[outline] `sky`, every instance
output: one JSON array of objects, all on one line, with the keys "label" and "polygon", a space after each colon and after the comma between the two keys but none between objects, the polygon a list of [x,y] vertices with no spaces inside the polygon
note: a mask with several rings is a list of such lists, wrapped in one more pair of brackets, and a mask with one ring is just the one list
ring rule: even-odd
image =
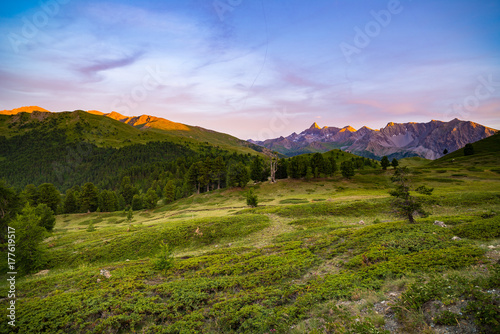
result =
[{"label": "sky", "polygon": [[316,122],[321,126],[382,128],[389,122],[428,122],[433,119],[445,121],[457,118],[500,129],[500,0],[313,0],[178,0],[127,0],[121,1],[65,0],[29,1],[3,1],[0,6],[0,110],[36,105],[51,111],[96,110],[106,113],[115,111],[127,116],[150,115],[231,134],[242,139],[262,140],[300,132]]}]

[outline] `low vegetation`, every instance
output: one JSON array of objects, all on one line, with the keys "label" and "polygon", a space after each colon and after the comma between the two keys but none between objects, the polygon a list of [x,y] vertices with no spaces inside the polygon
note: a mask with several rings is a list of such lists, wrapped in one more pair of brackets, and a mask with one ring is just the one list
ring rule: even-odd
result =
[{"label": "low vegetation", "polygon": [[[59,214],[52,232],[43,232],[42,258],[37,259],[35,271],[17,280],[16,328],[9,328],[6,322],[0,323],[0,332],[29,333],[394,333],[429,333],[449,331],[460,333],[497,333],[500,329],[500,194],[498,187],[500,175],[486,168],[470,171],[466,159],[455,165],[445,160],[445,169],[433,162],[432,168],[418,159],[401,160],[398,165],[410,167],[413,194],[427,215],[415,216],[412,225],[394,212],[390,192],[397,189],[391,180],[396,166],[386,169],[369,167],[346,179],[338,173],[331,177],[317,177],[298,179],[283,179],[274,184],[259,183],[242,188],[214,190],[171,201],[147,210]],[[8,300],[2,299],[0,307],[5,310]],[[7,283],[1,283],[2,293],[8,290]],[[22,215],[31,216],[32,212],[18,211]],[[483,152],[478,144],[475,154]]]}]

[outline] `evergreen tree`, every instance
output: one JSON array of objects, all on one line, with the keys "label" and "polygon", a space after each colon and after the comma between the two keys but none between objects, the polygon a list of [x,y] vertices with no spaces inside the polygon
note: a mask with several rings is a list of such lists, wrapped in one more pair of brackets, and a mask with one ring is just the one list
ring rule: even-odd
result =
[{"label": "evergreen tree", "polygon": [[288,166],[288,160],[283,158],[278,160],[276,174],[276,179],[284,179],[288,178],[288,174],[287,170]]},{"label": "evergreen tree", "polygon": [[8,225],[11,220],[15,218],[17,214],[21,211],[22,207],[22,199],[15,190],[7,185],[4,180],[0,180],[0,244],[3,244],[6,240],[7,235],[8,231]]},{"label": "evergreen tree", "polygon": [[57,210],[58,206],[61,201],[61,197],[59,192],[55,187],[53,184],[47,183],[43,183],[45,184],[41,184],[38,188],[38,191],[39,195],[37,203],[40,204],[45,204],[49,206],[53,211],[53,212],[57,212]]},{"label": "evergreen tree", "polygon": [[101,212],[112,212],[118,210],[118,198],[115,192],[111,190],[102,190],[99,195],[99,205],[98,205],[101,210]]},{"label": "evergreen tree", "polygon": [[383,156],[381,160],[381,165],[383,170],[386,170],[387,168],[390,164],[389,160],[387,156]]},{"label": "evergreen tree", "polygon": [[132,205],[132,210],[136,211],[137,210],[142,210],[144,206],[143,199],[143,198],[141,195],[137,194],[133,196]]},{"label": "evergreen tree", "polygon": [[195,188],[198,195],[200,192],[200,184],[199,182],[200,172],[199,172],[202,167],[202,163],[198,162],[191,165],[187,173],[186,178],[187,181],[191,188]]},{"label": "evergreen tree", "polygon": [[[414,215],[417,214],[426,215],[426,213],[423,209],[421,200],[415,197],[410,195],[411,186],[411,182],[409,178],[409,170],[407,167],[397,168],[392,178],[391,177],[392,182],[396,184],[396,188],[389,193],[393,198],[392,205],[398,215],[406,219],[411,223],[415,223]],[[416,190],[425,195],[430,195],[433,190],[423,186]]]},{"label": "evergreen tree", "polygon": [[63,206],[63,211],[66,213],[75,213],[79,211],[79,207],[77,201],[76,194],[75,196],[75,191],[69,188],[64,199]]},{"label": "evergreen tree", "polygon": [[258,203],[258,197],[254,192],[252,187],[251,189],[249,189],[246,195],[246,202],[248,206],[253,207],[257,207]]},{"label": "evergreen tree", "polygon": [[42,242],[46,233],[45,227],[40,226],[40,217],[35,213],[35,208],[27,204],[20,214],[10,222],[9,226],[15,229],[16,247],[15,251],[16,269],[21,275],[28,274],[40,269],[45,263],[43,255],[43,251]]},{"label": "evergreen tree", "polygon": [[241,162],[237,162],[239,163],[231,164],[229,165],[227,173],[227,179],[228,177],[227,183],[229,187],[240,187],[244,188],[249,181],[250,180],[250,176],[248,171],[244,164]]},{"label": "evergreen tree", "polygon": [[343,176],[344,177],[348,179],[355,175],[354,167],[351,161],[346,160],[341,163],[341,165],[340,169]]},{"label": "evergreen tree", "polygon": [[326,174],[325,171],[325,160],[322,154],[318,153],[314,153],[311,159],[311,167],[314,174],[314,177],[317,178],[321,176],[322,175]]},{"label": "evergreen tree", "polygon": [[393,158],[391,162],[391,164],[393,168],[397,168],[399,164],[398,160],[395,158]]},{"label": "evergreen tree", "polygon": [[444,155],[448,154],[448,150],[445,148],[443,152],[443,156]]},{"label": "evergreen tree", "polygon": [[308,180],[312,179],[314,176],[313,171],[311,166],[308,166],[306,172],[305,178]]},{"label": "evergreen tree", "polygon": [[39,225],[44,228],[48,231],[52,231],[55,225],[56,217],[55,219],[54,213],[51,208],[50,208],[45,204],[39,204],[35,209],[35,213],[39,218]]},{"label": "evergreen tree", "polygon": [[36,206],[38,203],[39,194],[38,190],[36,186],[32,184],[28,184],[25,188],[23,194],[26,199],[31,206]]},{"label": "evergreen tree", "polygon": [[91,182],[86,182],[82,188],[82,191],[80,195],[80,207],[83,212],[95,212],[98,206],[99,198],[99,191],[97,187]]},{"label": "evergreen tree", "polygon": [[465,145],[464,150],[464,155],[466,156],[475,154],[474,149],[471,143],[469,143]]},{"label": "evergreen tree", "polygon": [[157,207],[158,197],[155,190],[153,188],[149,188],[146,194],[145,199],[145,203],[147,208],[151,210]]},{"label": "evergreen tree", "polygon": [[164,191],[164,203],[167,204],[172,203],[175,199],[176,188],[174,184],[173,180],[169,180],[165,186]]},{"label": "evergreen tree", "polygon": [[216,157],[213,163],[213,169],[214,179],[217,183],[217,189],[221,189],[221,181],[223,180],[224,174],[226,167],[223,159],[221,156],[217,156],[219,157]]},{"label": "evergreen tree", "polygon": [[255,182],[260,182],[262,178],[263,168],[263,163],[261,159],[257,156],[255,156],[252,162],[250,170],[250,178]]},{"label": "evergreen tree", "polygon": [[[336,161],[336,159],[332,156],[330,156],[329,159],[331,167],[331,175],[333,175],[338,171],[338,167]],[[337,156],[338,158],[338,153]]]},{"label": "evergreen tree", "polygon": [[123,197],[126,205],[131,205],[134,195],[138,194],[139,192],[137,188],[136,188],[131,184],[130,177],[126,176],[127,177],[123,177],[120,189],[120,193]]}]

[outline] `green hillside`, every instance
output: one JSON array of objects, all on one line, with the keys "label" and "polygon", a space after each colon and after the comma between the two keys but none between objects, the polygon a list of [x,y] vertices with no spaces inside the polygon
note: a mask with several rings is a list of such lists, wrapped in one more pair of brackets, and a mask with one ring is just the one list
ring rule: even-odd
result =
[{"label": "green hillside", "polygon": [[496,134],[472,144],[475,154],[466,156],[464,154],[464,148],[457,150],[429,163],[429,166],[436,167],[438,166],[443,167],[464,167],[491,168],[489,167],[498,168],[500,165],[500,133]]},{"label": "green hillside", "polygon": [[[16,329],[8,329],[5,321],[0,324],[0,332],[27,333],[255,333],[418,333],[466,328],[476,333],[495,333],[500,328],[499,297],[494,292],[500,288],[498,252],[500,245],[500,211],[499,173],[461,171],[465,175],[458,179],[427,168],[416,169],[412,177],[414,186],[429,185],[436,188],[424,205],[430,216],[418,218],[416,224],[408,224],[394,216],[389,205],[392,171],[368,170],[347,180],[338,175],[331,178],[312,180],[280,180],[276,184],[262,183],[252,186],[260,201],[258,208],[248,208],[245,203],[245,190],[235,188],[195,195],[152,210],[135,211],[130,224],[124,212],[58,215],[54,231],[43,241],[46,263],[38,269],[47,271],[17,279]],[[160,252],[160,240],[174,246],[173,267],[163,270],[156,265]],[[8,288],[5,277],[1,277],[0,288],[4,294]],[[0,307],[6,310],[8,299],[1,299]],[[434,220],[444,221],[446,228],[433,224]]]},{"label": "green hillside", "polygon": [[47,113],[42,112],[22,113],[15,115],[0,115],[0,135],[9,138],[17,135],[21,135],[32,130],[58,130],[70,133],[68,140],[82,140],[100,147],[112,147],[117,148],[132,144],[142,144],[153,141],[168,141],[174,143],[190,143],[194,145],[202,143],[220,147],[226,150],[242,153],[256,154],[254,148],[261,149],[257,146],[229,135],[197,127],[187,126],[190,131],[165,130],[132,126],[102,115],[98,115],[79,110],[71,112]]}]

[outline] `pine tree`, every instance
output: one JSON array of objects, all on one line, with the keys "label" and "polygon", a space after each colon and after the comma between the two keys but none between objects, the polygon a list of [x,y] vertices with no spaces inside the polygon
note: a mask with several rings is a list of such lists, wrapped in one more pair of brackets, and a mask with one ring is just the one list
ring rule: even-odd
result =
[{"label": "pine tree", "polygon": [[66,192],[66,193],[63,204],[63,211],[66,213],[77,213],[79,208],[78,205],[76,195],[74,190],[70,189]]},{"label": "pine tree", "polygon": [[41,184],[38,188],[38,192],[39,196],[38,199],[37,204],[46,204],[54,211],[52,212],[57,212],[57,210],[58,206],[61,201],[61,196],[59,192],[55,187],[53,184],[47,183],[43,183],[45,184]]},{"label": "pine tree", "polygon": [[146,194],[145,199],[145,203],[147,208],[151,210],[156,208],[158,200],[158,197],[155,190],[153,188],[149,188]]},{"label": "pine tree", "polygon": [[99,190],[92,182],[88,182],[82,187],[82,191],[80,195],[80,207],[83,212],[93,212],[97,209],[98,205],[99,197]]},{"label": "pine tree", "polygon": [[464,150],[464,155],[466,156],[475,154],[474,149],[471,143],[469,143],[465,145]]},{"label": "pine tree", "polygon": [[217,156],[219,157],[216,157],[213,163],[213,167],[214,181],[217,181],[217,189],[220,189],[221,185],[221,181],[223,180],[225,168],[225,164],[223,159],[221,156]]},{"label": "pine tree", "polygon": [[165,186],[164,191],[164,204],[168,204],[173,202],[175,199],[176,188],[174,183],[173,180],[169,180]]},{"label": "pine tree", "polygon": [[[393,198],[392,205],[398,215],[406,219],[411,223],[415,223],[414,214],[427,215],[422,206],[422,201],[418,198],[411,196],[410,192],[411,188],[411,181],[409,178],[409,170],[407,167],[397,168],[394,174],[391,178],[392,182],[396,184],[396,188],[389,193]],[[422,186],[416,189],[419,192],[426,195],[430,195],[434,189]]]},{"label": "pine tree", "polygon": [[341,164],[341,165],[340,169],[343,176],[344,177],[348,179],[355,175],[354,167],[351,161],[343,161]]},{"label": "pine tree", "polygon": [[261,159],[257,156],[253,159],[251,166],[250,177],[254,182],[260,182],[262,177],[263,168],[263,164]]},{"label": "pine tree", "polygon": [[387,156],[383,156],[381,160],[381,165],[383,170],[386,170],[387,168],[390,164],[389,160]]},{"label": "pine tree", "polygon": [[44,228],[48,231],[52,231],[55,225],[56,219],[52,210],[52,209],[45,204],[39,204],[35,209],[35,213],[39,218],[39,225]]},{"label": "pine tree", "polygon": [[397,168],[399,164],[398,160],[396,158],[393,158],[392,162],[391,160],[391,164],[393,168]]},{"label": "pine tree", "polygon": [[16,270],[21,274],[29,274],[41,268],[45,262],[44,260],[43,253],[42,242],[46,234],[46,229],[40,225],[40,217],[36,214],[35,209],[28,204],[22,211],[22,213],[12,220],[9,226],[15,229],[16,240],[21,240],[22,242],[16,242],[15,256],[16,264]]}]

